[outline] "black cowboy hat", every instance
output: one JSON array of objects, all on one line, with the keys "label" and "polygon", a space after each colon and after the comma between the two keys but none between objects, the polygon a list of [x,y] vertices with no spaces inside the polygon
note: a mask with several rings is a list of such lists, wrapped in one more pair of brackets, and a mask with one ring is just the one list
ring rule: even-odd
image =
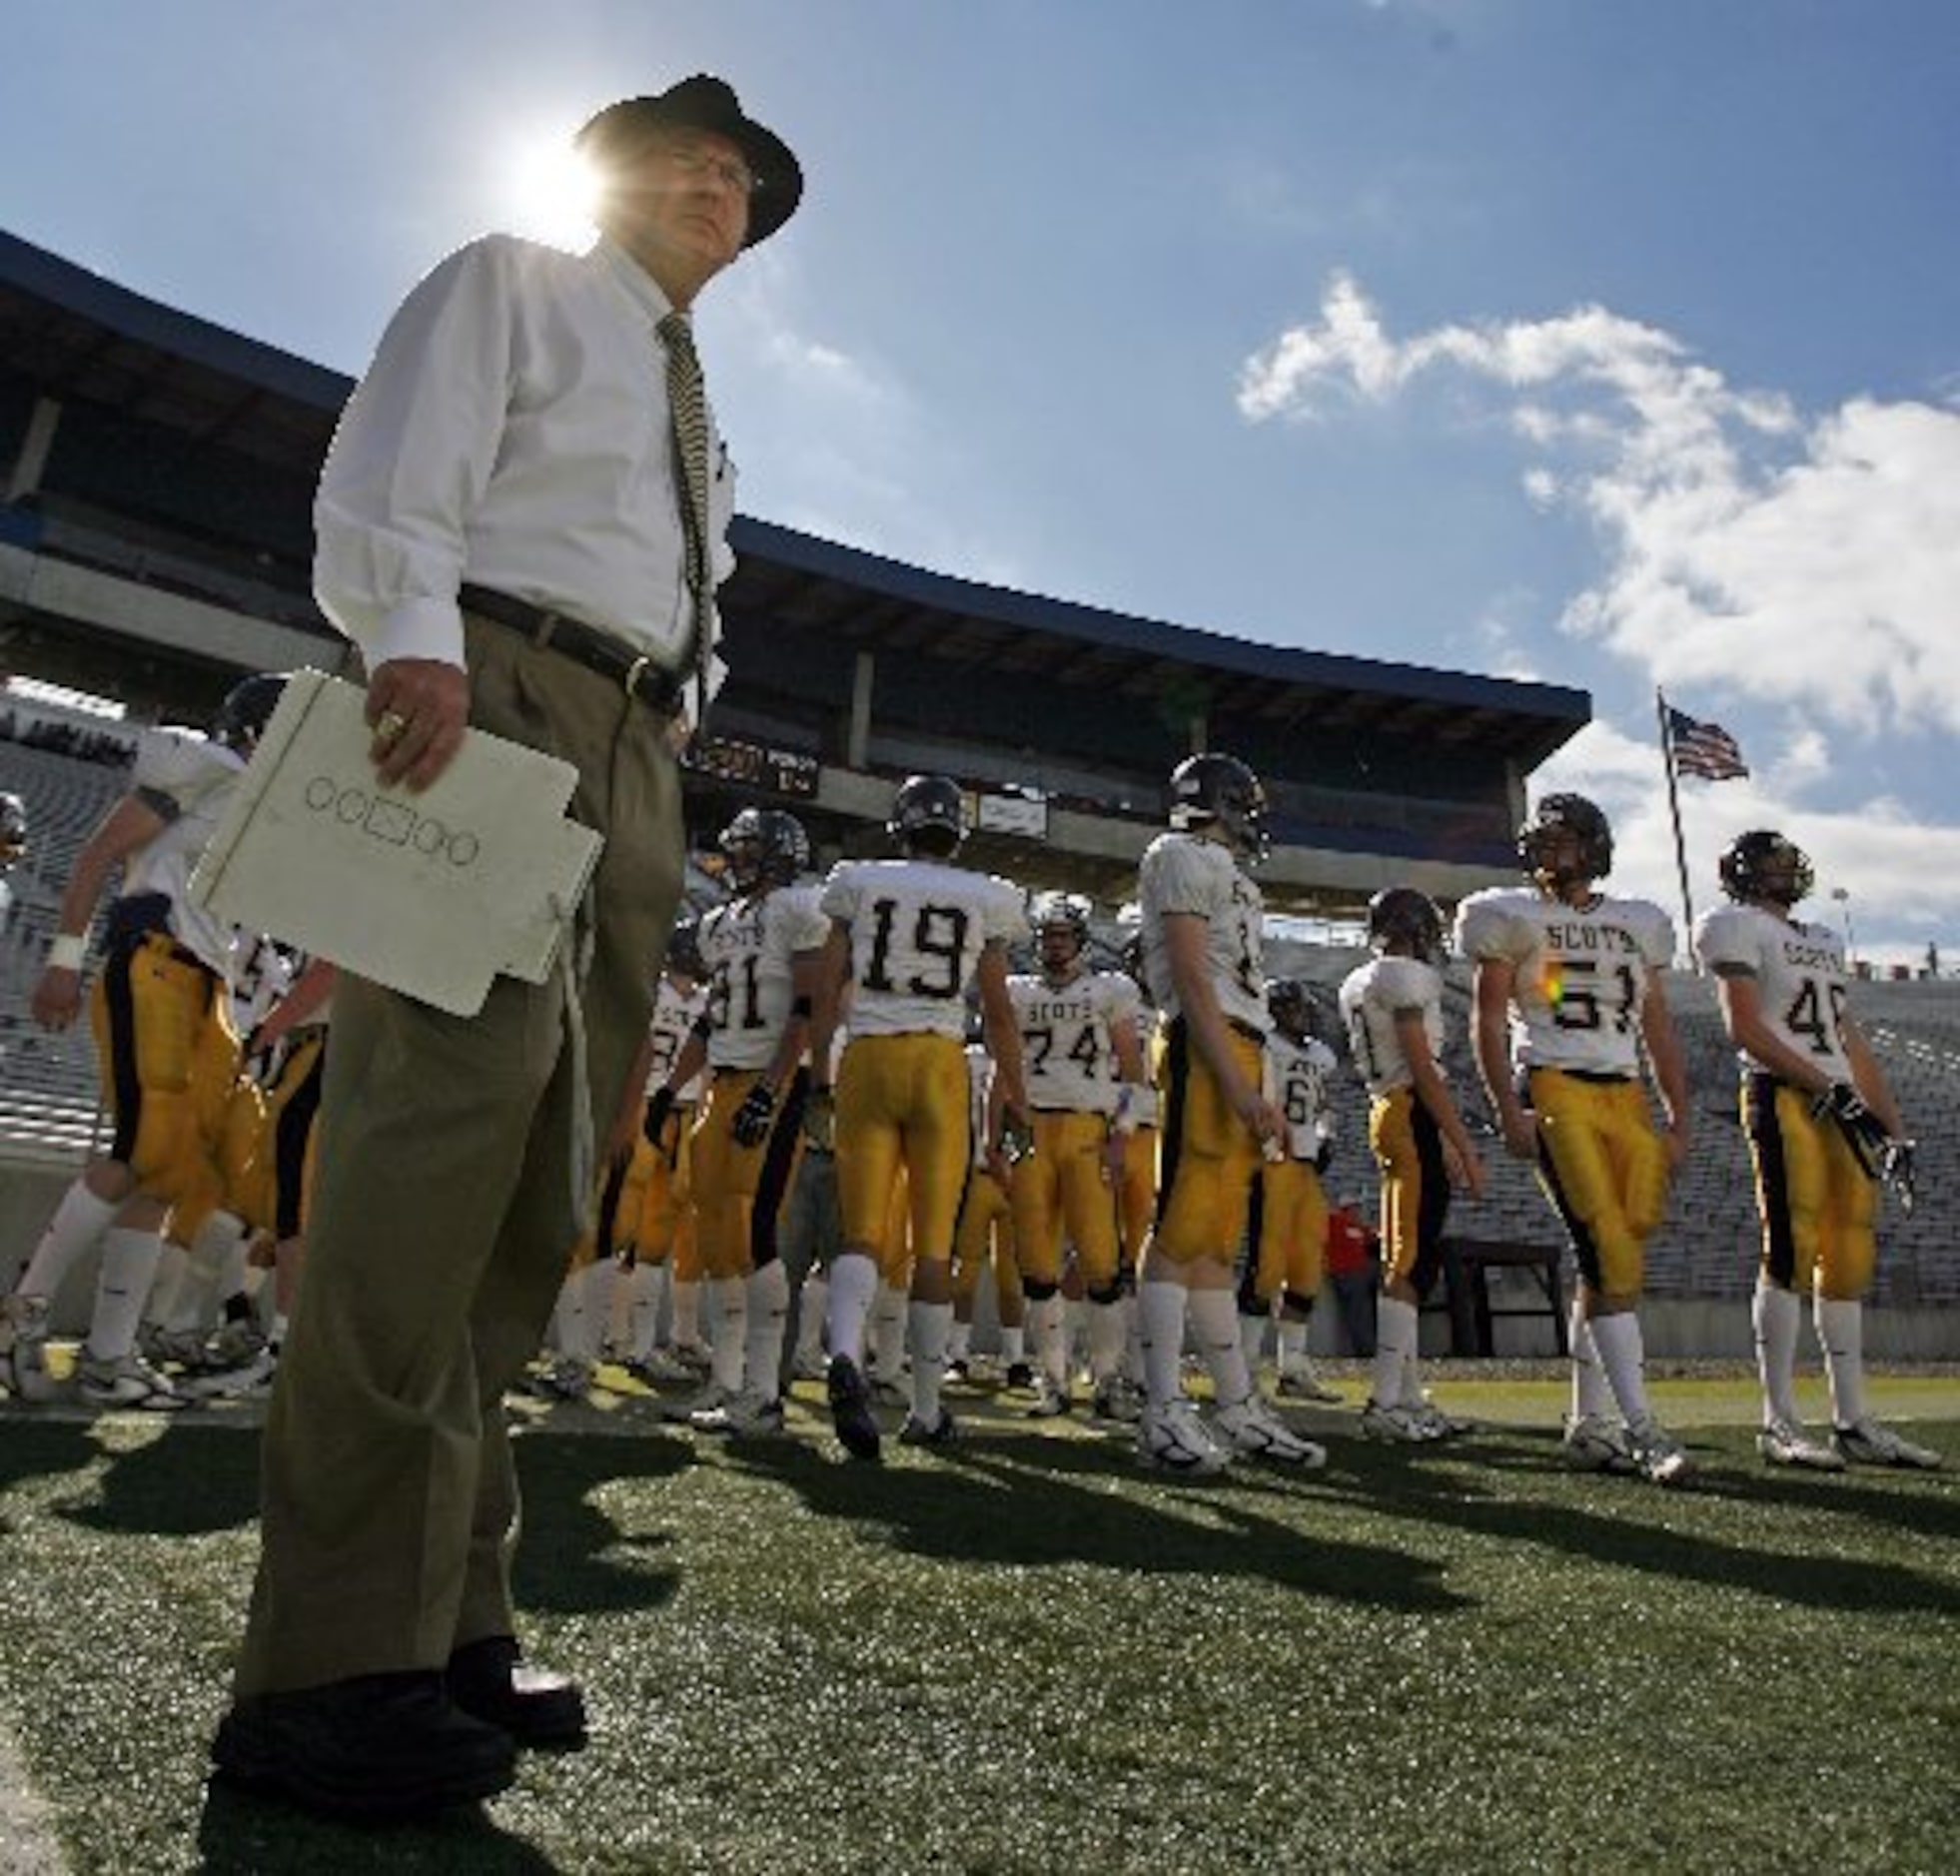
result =
[{"label": "black cowboy hat", "polygon": [[598,112],[576,133],[575,146],[600,161],[649,129],[667,127],[706,130],[725,137],[740,150],[759,186],[750,201],[746,246],[753,246],[780,229],[797,207],[804,186],[801,169],[793,153],[776,134],[744,115],[735,91],[720,78],[697,73],[659,94],[619,100]]}]

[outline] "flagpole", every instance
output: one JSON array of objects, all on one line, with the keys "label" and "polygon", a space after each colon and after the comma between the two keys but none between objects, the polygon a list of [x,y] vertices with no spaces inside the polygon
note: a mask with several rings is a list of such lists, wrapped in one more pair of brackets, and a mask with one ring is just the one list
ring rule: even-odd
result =
[{"label": "flagpole", "polygon": [[1692,961],[1693,913],[1678,800],[1676,767],[1664,693],[1657,685],[1655,692],[1657,717],[1677,866],[1677,873],[1684,914],[1683,942]]}]

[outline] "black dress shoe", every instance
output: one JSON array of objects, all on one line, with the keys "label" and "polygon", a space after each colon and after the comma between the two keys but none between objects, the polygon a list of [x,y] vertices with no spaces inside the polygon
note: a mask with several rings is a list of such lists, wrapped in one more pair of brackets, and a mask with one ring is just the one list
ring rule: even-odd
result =
[{"label": "black dress shoe", "polygon": [[447,1678],[451,1700],[468,1715],[499,1729],[522,1748],[573,1750],[583,1747],[587,1736],[583,1694],[577,1682],[560,1674],[521,1665],[517,1644],[511,1637],[487,1637],[458,1648],[450,1659]]},{"label": "black dress shoe", "polygon": [[398,1823],[488,1798],[507,1788],[515,1776],[515,1749],[509,1735],[457,1709],[438,1671],[422,1670],[355,1677],[304,1690],[261,1695],[238,1701],[223,1721],[213,1744],[213,1760],[220,1776],[239,1788],[283,1800],[317,1813],[357,1823]]}]

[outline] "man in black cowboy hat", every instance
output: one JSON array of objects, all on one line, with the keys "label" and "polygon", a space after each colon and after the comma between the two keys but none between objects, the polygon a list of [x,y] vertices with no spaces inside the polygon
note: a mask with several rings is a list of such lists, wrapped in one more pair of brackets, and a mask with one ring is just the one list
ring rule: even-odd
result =
[{"label": "man in black cowboy hat", "polygon": [[698,76],[600,111],[577,138],[603,181],[599,242],[580,257],[496,235],[455,253],[409,296],[342,419],[318,492],[316,595],[364,653],[378,785],[413,792],[431,784],[475,727],[560,756],[580,772],[571,812],[605,839],[569,966],[540,987],[501,977],[476,1017],[456,1018],[370,983],[341,978],[310,1234],[306,1301],[295,1317],[265,1437],[262,1557],[234,1693],[213,1757],[230,1782],[361,1822],[413,1816],[491,1795],[512,1782],[517,1747],[578,1745],[586,1720],[575,1683],[520,1666],[507,1569],[517,1493],[498,1401],[537,1347],[578,1222],[576,1141],[616,1111],[680,891],[683,844],[675,751],[720,680],[714,588],[728,573],[734,473],[703,396],[687,314],[704,285],[794,212],[803,182],[793,154],[717,78]]}]

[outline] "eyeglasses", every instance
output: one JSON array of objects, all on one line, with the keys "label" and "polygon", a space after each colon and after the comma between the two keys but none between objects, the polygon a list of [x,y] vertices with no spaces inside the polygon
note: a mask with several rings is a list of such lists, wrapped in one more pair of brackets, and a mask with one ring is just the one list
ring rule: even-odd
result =
[{"label": "eyeglasses", "polygon": [[739,195],[751,199],[761,193],[764,183],[739,158],[723,155],[701,145],[672,141],[658,146],[662,161],[692,182],[710,178]]}]

